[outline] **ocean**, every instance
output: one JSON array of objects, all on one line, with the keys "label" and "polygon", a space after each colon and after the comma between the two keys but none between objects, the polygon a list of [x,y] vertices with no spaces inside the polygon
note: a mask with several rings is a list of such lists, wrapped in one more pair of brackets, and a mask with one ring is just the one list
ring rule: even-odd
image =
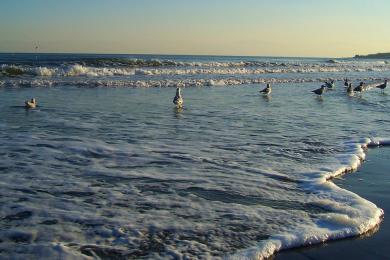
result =
[{"label": "ocean", "polygon": [[[0,258],[125,259],[263,259],[283,249],[359,235],[373,229],[381,222],[383,211],[371,202],[332,183],[330,178],[356,170],[363,161],[369,146],[390,145],[390,96],[374,87],[390,75],[390,63],[382,60],[305,58],[137,55],[47,54],[0,54]],[[361,80],[367,84],[364,93],[348,95],[343,84],[346,77],[356,87]],[[335,80],[335,88],[318,98],[312,91],[329,79]],[[182,88],[184,107],[176,110],[172,102],[177,86]],[[35,97],[39,107],[27,111],[24,107],[24,101]],[[273,92],[267,97],[258,92],[271,82]]]}]

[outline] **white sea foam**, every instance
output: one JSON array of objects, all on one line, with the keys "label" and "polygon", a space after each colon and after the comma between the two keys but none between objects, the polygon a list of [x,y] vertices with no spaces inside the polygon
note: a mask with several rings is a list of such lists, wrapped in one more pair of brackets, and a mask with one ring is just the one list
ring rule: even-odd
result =
[{"label": "white sea foam", "polygon": [[[106,79],[82,78],[73,79],[55,78],[44,78],[22,79],[16,78],[0,80],[0,87],[41,87],[64,86],[93,87],[119,87],[142,88],[152,88],[156,87],[160,88],[171,87],[191,87],[214,86],[232,86],[271,83],[300,83],[323,82],[329,79],[327,78],[318,77],[280,78],[271,77],[263,78],[241,78],[237,77],[221,78],[204,78],[164,79],[148,79],[144,80],[118,79]],[[356,81],[373,81],[380,82],[383,78],[369,77],[365,77],[363,78],[357,78]],[[343,81],[343,77],[334,78],[335,81]],[[378,84],[371,84],[365,89],[367,90]]]},{"label": "white sea foam", "polygon": [[[385,145],[390,144],[390,139],[380,138],[367,138],[359,141],[347,142],[345,150],[351,153],[338,156],[339,165],[325,166],[335,168],[316,174],[311,173],[306,175],[306,179],[299,179],[300,186],[315,196],[308,201],[313,205],[329,211],[325,213],[321,213],[312,221],[305,216],[297,216],[297,219],[284,219],[284,221],[294,223],[294,229],[287,228],[283,233],[275,234],[266,240],[261,241],[257,245],[228,256],[229,259],[263,259],[281,250],[294,247],[319,243],[330,240],[359,235],[372,229],[380,223],[383,211],[370,202],[349,191],[342,189],[329,181],[329,178],[339,175],[357,168],[365,155],[364,151],[367,147]],[[105,237],[109,239],[127,239],[128,243],[136,243],[129,238],[140,239],[146,231],[142,231],[136,226],[129,226],[127,218],[135,220],[140,216],[117,209],[117,216],[116,220],[100,217],[99,211],[91,208],[89,213],[80,213],[75,198],[73,203],[57,201],[55,208],[48,211],[26,207],[13,209],[9,208],[1,214],[11,215],[21,211],[31,211],[39,218],[54,218],[64,222],[79,223],[85,223],[92,226],[96,225],[93,232],[98,237]],[[52,257],[60,255],[72,258],[89,258],[78,251],[80,246],[63,245],[54,243],[50,246],[46,243],[40,244],[36,237],[43,238],[42,230],[29,230],[11,229],[6,232],[1,232],[0,237],[3,241],[1,248],[12,255],[19,257],[34,255]],[[118,159],[131,157],[132,151],[125,145],[114,147],[102,142],[83,140],[84,141],[48,142],[51,152],[56,151],[68,152],[75,155],[93,154],[99,157],[113,159],[119,163]],[[190,228],[191,232],[199,232],[208,226],[196,226],[192,223],[177,219],[176,223],[168,224],[172,217],[160,212],[159,222],[152,222],[156,228],[170,228],[176,232]],[[258,218],[257,214],[270,215],[275,219],[284,218],[286,213],[275,210],[257,212],[252,208],[241,207],[231,210],[229,214],[245,217],[249,223],[251,218]],[[149,199],[156,199],[145,194],[141,194],[136,190],[128,190],[126,194],[132,194],[144,200],[141,204],[153,204],[160,207],[171,207],[175,205],[181,208],[189,201],[177,199],[169,203],[165,197],[160,198],[153,202]],[[62,183],[60,190],[54,187],[50,190],[51,194],[78,190],[82,193],[90,192],[96,194],[101,189],[74,182],[77,180],[68,179],[67,183]],[[189,214],[194,214],[198,210],[205,214],[212,214],[213,210],[209,207],[223,207],[218,203],[213,206],[195,199],[192,203]],[[22,248],[22,254],[8,252],[7,246],[14,246],[10,241],[19,240],[35,242]],[[131,177],[150,178],[162,178],[161,181],[167,181],[166,176],[162,175],[157,172],[145,172],[139,173],[133,172]],[[20,135],[18,142],[34,145],[46,143],[36,137]],[[115,202],[119,200],[124,196],[117,188],[104,196]],[[91,172],[83,174],[92,174],[96,177],[103,173],[107,177],[107,173],[100,172],[101,166],[96,165],[91,168]],[[231,176],[230,181],[234,183],[237,189],[250,191],[251,187],[240,187],[240,179],[235,179]],[[65,234],[60,236],[61,240],[82,241],[82,237],[72,237]],[[268,172],[268,176],[284,179],[289,177],[280,173]],[[116,170],[112,178],[126,178],[127,174]],[[192,244],[193,249],[201,257],[202,247],[197,244]],[[19,190],[27,189],[25,185],[13,184],[13,190]],[[256,169],[244,168],[247,173],[260,171]],[[248,175],[243,185],[248,185],[248,180],[255,176]],[[113,229],[99,228],[103,224],[114,227]],[[206,251],[204,257],[211,257],[207,248],[202,248]],[[213,186],[204,183],[203,187],[211,190]],[[143,215],[140,217],[154,220],[153,216]],[[173,249],[178,257],[185,257],[181,253]],[[2,180],[0,186],[7,185],[7,180]],[[277,184],[269,181],[267,185],[273,185]],[[228,168],[238,168],[233,164]],[[129,230],[138,234],[128,234]],[[71,234],[77,234],[77,228]],[[177,181],[181,179],[171,176]],[[104,247],[97,245],[102,251]],[[189,181],[187,176],[183,180]],[[253,178],[253,182],[260,181]],[[87,243],[81,247],[88,247]],[[54,181],[56,177],[50,176]],[[116,246],[115,253],[119,250]],[[108,251],[113,249],[106,247]],[[54,231],[58,233],[61,229]],[[45,154],[45,150],[40,151]],[[193,181],[197,181],[196,176]]]},{"label": "white sea foam", "polygon": [[[359,130],[359,136],[385,135],[384,122],[389,119],[386,113],[378,115],[378,101],[386,100],[387,96],[368,92],[364,99],[347,98],[342,88],[320,101],[305,93],[312,84],[286,84],[291,91],[281,91],[274,99],[266,100],[253,95],[253,88],[228,88],[218,87],[185,91],[190,105],[181,112],[172,111],[170,90],[117,89],[112,91],[94,89],[58,88],[54,90],[25,90],[40,93],[42,108],[30,111],[12,107],[15,96],[26,91],[3,91],[0,113],[1,143],[0,220],[10,228],[0,231],[0,250],[2,255],[12,258],[54,258],[58,257],[79,258],[108,253],[106,258],[136,258],[140,255],[151,258],[181,258],[218,259],[238,250],[231,258],[261,258],[281,249],[360,234],[378,223],[381,212],[376,206],[333,184],[331,178],[357,168],[365,157],[365,147],[390,143],[389,139],[373,138],[353,140],[345,143],[338,141],[357,135],[354,129]],[[197,78],[121,80],[69,76],[58,79],[54,76],[29,79],[17,78],[5,79],[16,84],[67,85],[84,87],[105,86],[169,87],[174,86],[215,86],[261,82],[270,79],[226,78],[215,77]],[[271,79],[277,81],[321,81],[321,77]],[[346,103],[359,112],[358,116],[346,110]],[[75,68],[76,73],[87,73],[81,68]],[[344,101],[332,103],[336,99]]]},{"label": "white sea foam", "polygon": [[373,203],[347,190],[342,189],[330,181],[329,179],[357,169],[365,157],[364,150],[368,147],[390,145],[390,138],[368,138],[356,143],[352,142],[347,144],[347,149],[352,153],[339,156],[340,164],[335,166],[333,171],[321,173],[317,175],[312,173],[305,175],[309,178],[301,181],[302,185],[304,189],[317,194],[323,193],[325,197],[311,203],[322,208],[331,210],[331,213],[326,213],[316,221],[314,226],[298,225],[294,230],[290,230],[288,233],[275,235],[253,247],[240,251],[233,255],[229,256],[229,259],[264,259],[274,254],[278,251],[295,247],[317,244],[322,242],[360,235],[365,233],[373,229],[381,222],[384,212]]},{"label": "white sea foam", "polygon": [[8,65],[4,64],[0,66],[0,75],[16,76],[22,74],[45,77],[76,77],[80,76],[93,77],[116,76],[122,76],[141,75],[145,76],[168,75],[242,75],[298,73],[326,73],[349,72],[381,72],[390,71],[390,65],[383,62],[358,62],[338,62],[334,64],[320,63],[313,64],[311,63],[259,63],[242,62],[232,63],[212,63],[192,63],[184,64],[178,63],[174,66],[163,67],[159,68],[142,67],[138,68],[111,65],[111,66],[96,67],[79,64],[46,67],[42,66],[36,67],[32,66],[14,65]]},{"label": "white sea foam", "polygon": [[[269,239],[261,242],[256,246],[239,252],[228,258],[235,259],[262,259],[271,255],[280,250],[293,247],[318,243],[332,239],[336,239],[361,234],[371,229],[379,223],[383,212],[373,204],[348,191],[342,189],[327,181],[328,176],[321,177],[314,174],[315,178],[301,181],[301,185],[306,189],[319,194],[318,200],[310,203],[319,207],[332,211],[325,213],[310,225],[305,221],[295,226],[294,230],[288,230],[284,233],[272,235]],[[51,142],[51,146],[64,151],[68,150],[73,154],[79,154],[92,153],[102,157],[118,158],[118,155],[126,156],[126,147],[116,149],[104,143],[84,142],[67,142],[65,150],[61,143]],[[110,222],[109,218],[103,220],[94,214],[89,215],[69,214],[53,211],[49,215],[65,221],[93,224],[93,223]],[[9,239],[21,239],[34,241],[37,234],[16,230],[11,230],[0,235],[7,245]],[[49,248],[45,245],[30,246],[24,249],[25,254],[43,254],[52,257],[58,254],[54,246]],[[350,147],[354,147],[357,151],[349,156],[361,157],[362,153],[361,147],[365,147],[369,145],[379,145],[389,143],[390,139],[379,139],[369,140],[356,146],[351,143]],[[101,237],[124,236],[128,235],[122,231],[118,230],[118,234],[114,236],[114,230],[100,230],[95,228],[94,232]],[[343,165],[340,170],[334,171],[340,174],[346,169],[355,168],[345,158],[339,162]],[[67,203],[55,207],[69,212],[78,211],[77,207]],[[83,256],[65,246],[62,250],[65,255],[76,257]],[[153,225],[164,227],[171,218],[161,214],[159,223]],[[169,225],[172,229],[183,229],[189,224],[178,220],[175,225]],[[211,212],[208,204],[198,205],[192,204],[193,209],[200,207],[204,213]],[[75,187],[71,188],[75,184],[69,179],[67,185],[61,188],[62,192],[70,189],[74,191]],[[171,203],[169,203],[163,199],[155,202],[160,206],[165,205],[171,207]],[[97,192],[100,190],[84,187],[81,192]],[[29,139],[31,146],[35,143],[43,143],[37,138]],[[122,194],[113,192],[112,199],[117,200]],[[192,231],[205,228],[203,227],[191,227]],[[124,175],[117,171],[116,178]],[[245,208],[247,217],[252,213]],[[140,177],[146,178],[148,174],[142,173]],[[146,196],[144,203],[151,203]],[[126,223],[125,218],[117,221]],[[2,214],[12,214],[11,210]],[[320,200],[321,194],[327,195]],[[71,238],[71,240],[80,240],[80,238]],[[156,174],[149,177],[157,178]],[[50,193],[56,193],[54,188]],[[36,211],[33,209],[24,208],[27,210]],[[19,189],[27,188],[22,185]],[[234,183],[239,186],[239,181]],[[178,256],[183,256],[177,252]]]}]

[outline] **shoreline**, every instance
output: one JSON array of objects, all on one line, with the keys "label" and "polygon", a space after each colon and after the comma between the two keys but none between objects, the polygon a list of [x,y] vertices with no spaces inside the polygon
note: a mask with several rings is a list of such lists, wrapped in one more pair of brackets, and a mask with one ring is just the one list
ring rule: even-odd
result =
[{"label": "shoreline", "polygon": [[[341,153],[340,158],[336,158],[339,156],[335,156],[334,161],[336,162],[333,164],[331,159],[329,164],[325,163],[321,165],[325,165],[324,168],[324,170],[321,170],[321,167],[315,167],[315,169],[313,170],[319,169],[318,175],[314,176],[314,177],[324,177],[324,174],[319,174],[322,173],[329,173],[333,172],[332,169],[343,169],[347,168],[352,167],[351,165],[356,165],[356,164],[361,161],[357,159],[362,157],[358,156],[360,153],[356,151],[355,147],[357,147],[355,141],[352,141],[344,143],[342,147],[346,149],[340,149],[340,151],[345,151],[346,154],[342,154]],[[53,101],[51,102],[55,101],[51,105],[49,104],[51,103],[47,103],[47,108],[52,108],[52,110],[49,110],[47,111],[52,113],[57,111],[61,111],[61,109],[57,109],[62,107],[61,103],[59,103],[59,106],[56,102],[57,102],[57,98],[52,100],[46,99],[49,101],[47,102]],[[58,122],[58,125],[56,128],[59,126],[66,125],[65,123],[71,123],[69,128],[72,132],[70,133],[75,133],[73,132],[75,128],[73,123],[74,121],[73,116],[69,116],[71,117],[64,117],[68,119],[68,121],[62,121]],[[286,219],[283,219],[279,222],[283,225],[285,222],[287,227],[291,226],[295,226],[293,225],[300,222],[293,221],[289,222],[286,223],[285,221],[289,218],[284,218]],[[96,125],[92,124],[92,122],[88,121],[86,121],[86,123],[90,123],[90,125],[82,126],[81,130],[84,132],[84,130],[88,129],[92,129],[92,127]],[[96,93],[96,97],[99,97],[95,100],[94,98],[93,101],[95,102],[105,98],[107,96],[105,95],[98,95],[101,93]],[[165,96],[170,96],[170,94],[164,94],[160,96],[160,92],[156,92],[159,94],[154,96],[157,100],[158,99],[162,96],[167,97]],[[46,120],[44,122],[45,124],[48,119],[52,120],[48,122],[52,123],[53,121],[53,126],[55,122],[57,125],[57,121],[53,120],[50,119],[52,118],[46,118],[47,117],[43,118]],[[296,200],[300,202],[303,201],[304,201],[306,194],[303,195],[303,196]],[[113,109],[115,112],[115,114],[112,114],[112,110],[108,115],[111,119],[111,115],[117,115],[116,112],[120,110]],[[100,109],[97,111],[92,110],[91,113],[91,114],[95,114],[100,115],[99,113],[95,113],[101,111]],[[115,150],[117,150],[113,147],[108,146],[107,149],[111,149],[109,151],[109,153],[113,153],[110,151]],[[54,93],[50,93],[50,95],[60,96],[60,95],[57,94],[62,92],[56,92]],[[77,113],[80,111],[79,107],[75,106],[76,109],[73,111]],[[313,238],[316,238],[318,233],[317,232],[313,232]],[[17,99],[15,98],[19,95],[13,94],[10,96],[14,99]],[[372,126],[368,124],[368,130],[373,129],[375,129],[375,127],[370,127]],[[81,91],[76,91],[78,92],[74,92],[74,95],[79,95]],[[101,134],[96,136],[100,138],[95,138],[95,139],[100,141]],[[315,145],[313,145],[314,148],[312,149],[314,149],[321,146],[313,144]],[[103,156],[103,158],[105,153],[105,150],[104,150],[99,153],[104,155]],[[144,95],[145,93],[144,92],[140,92],[139,95],[146,96]],[[301,229],[297,229],[297,234],[300,234]],[[221,92],[226,90],[226,88],[217,92],[218,94]],[[157,110],[166,111],[163,109],[159,109],[160,107],[157,107],[156,112]],[[295,204],[290,208],[293,210],[295,210]],[[95,146],[97,147],[92,149],[98,149],[99,152],[100,146]],[[177,122],[177,115],[173,115],[175,116],[173,120],[176,120]],[[273,197],[280,198],[278,193],[276,193],[276,196]],[[109,140],[104,142],[110,144],[110,142],[107,142],[112,140],[110,138]],[[384,124],[382,123],[386,121],[381,120],[379,124]],[[246,164],[244,170],[245,170],[250,167],[247,166]],[[311,172],[307,172],[307,176],[311,175]],[[357,124],[355,129],[359,129],[359,124],[358,126]],[[232,93],[235,94],[237,93],[235,89]],[[140,117],[145,115],[143,113],[141,114],[140,112]],[[84,94],[90,95],[89,91]],[[325,152],[328,151],[334,151],[333,149],[331,150],[325,150]],[[247,99],[245,94],[242,96],[246,99]],[[342,166],[346,166],[343,168],[338,167],[341,165]],[[357,232],[353,234],[358,234],[363,232]],[[320,241],[324,241],[327,238],[324,235],[325,239],[324,239]],[[309,150],[309,153],[312,153],[313,150]],[[344,172],[344,170],[339,170],[341,171],[336,171],[339,172]],[[304,225],[299,226],[303,228],[306,226]],[[204,115],[202,114],[200,114],[199,118]],[[329,143],[332,144],[331,141],[333,140],[329,140]],[[355,162],[352,164],[349,162],[351,161]],[[321,178],[321,182],[322,184],[322,180],[326,178]],[[222,101],[222,102],[226,102],[223,98]],[[374,228],[374,226],[371,226],[370,229]],[[126,108],[123,110],[128,110],[126,105]],[[26,117],[21,117],[21,119],[24,119]],[[89,155],[85,157],[90,157],[90,154],[87,154]],[[131,120],[135,120],[131,117],[130,118]],[[372,143],[376,143],[373,141],[369,142]],[[120,94],[122,94],[122,92],[117,92]],[[333,147],[333,145],[328,145],[331,147]],[[66,151],[68,151],[68,149],[63,149]],[[48,90],[44,93],[47,94]],[[268,106],[267,103],[264,103],[264,104]],[[323,111],[322,107],[321,106],[321,111]],[[168,115],[169,118],[172,118],[170,117],[172,116]],[[339,131],[344,129],[340,128]],[[25,141],[21,144],[24,145]],[[107,93],[105,91],[105,89],[103,93]],[[329,152],[329,154],[334,154],[330,152]],[[295,159],[297,157],[293,157],[295,161]],[[280,178],[275,179],[278,181],[279,179]],[[304,177],[303,180],[307,180]],[[257,108],[257,101],[256,103],[255,102]],[[368,138],[367,138],[363,140],[370,139]],[[63,93],[67,94],[67,92],[65,92]],[[167,104],[167,108],[168,106],[170,104]],[[87,109],[85,109],[88,111],[91,111]],[[329,169],[328,167],[325,167],[329,165]],[[61,95],[64,96],[66,97],[66,95]],[[62,102],[62,99],[59,100]],[[331,105],[332,105],[332,103],[328,104]],[[337,134],[338,137],[338,132],[336,132]],[[369,145],[367,142],[366,145]],[[95,157],[95,154],[92,155]],[[307,178],[307,179],[311,179],[312,178]],[[110,91],[110,95],[112,95]],[[203,92],[207,94],[209,93]],[[124,96],[126,95],[122,95],[120,96]],[[137,105],[140,103],[136,103]],[[55,141],[58,139],[54,139]],[[291,218],[289,219],[293,219],[295,218]],[[326,235],[324,231],[323,233]],[[251,91],[250,89],[248,92]],[[13,102],[15,101],[10,100]],[[235,124],[234,127],[236,128]],[[236,154],[235,152],[232,153]],[[67,104],[66,101],[65,104]],[[25,120],[21,121],[24,122],[24,121]],[[43,125],[46,126],[46,124]],[[88,138],[90,138],[89,135]],[[305,136],[302,137],[305,138]],[[349,153],[352,152],[352,154]],[[325,211],[324,215],[326,213]],[[271,217],[273,217],[272,214]],[[88,100],[90,99],[85,99]],[[277,100],[273,101],[274,102]],[[264,101],[259,101],[262,102]],[[162,107],[163,105],[160,106]],[[203,106],[198,106],[201,107]],[[364,108],[366,107],[361,107]],[[150,110],[145,110],[148,111]],[[226,119],[221,119],[224,120]],[[376,125],[375,123],[374,126]],[[367,129],[362,129],[365,130]],[[73,143],[72,146],[73,148]],[[117,147],[120,148],[122,147]],[[359,150],[360,152],[360,147]],[[122,149],[117,149],[120,150]],[[309,176],[312,177],[313,177],[313,176]],[[314,185],[317,186],[319,185]]]},{"label": "shoreline", "polygon": [[[303,260],[314,259],[318,260],[327,259],[343,259],[347,258],[360,259],[390,259],[390,251],[387,247],[390,242],[390,224],[385,220],[385,216],[382,216],[382,221],[373,229],[359,236],[336,240],[329,241],[311,246],[294,248],[278,252],[270,258],[275,260],[296,259]],[[337,186],[357,194],[363,198],[374,203],[385,212],[390,211],[390,194],[385,193],[390,189],[390,175],[387,174],[388,170],[390,155],[390,148],[382,147],[374,148],[372,147],[368,149],[366,161],[358,168],[356,172],[348,173],[339,177],[331,179]]]}]

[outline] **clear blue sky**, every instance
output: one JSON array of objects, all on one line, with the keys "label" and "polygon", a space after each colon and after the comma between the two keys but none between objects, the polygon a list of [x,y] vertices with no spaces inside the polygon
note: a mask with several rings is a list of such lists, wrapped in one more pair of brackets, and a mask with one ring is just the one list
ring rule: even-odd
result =
[{"label": "clear blue sky", "polygon": [[272,1],[254,0],[108,0],[68,0],[64,1],[46,0],[0,0],[0,52],[34,52],[34,46],[38,45],[41,52],[127,53],[196,54],[257,55],[286,56],[350,56],[357,53],[390,52],[390,0],[276,0]]}]

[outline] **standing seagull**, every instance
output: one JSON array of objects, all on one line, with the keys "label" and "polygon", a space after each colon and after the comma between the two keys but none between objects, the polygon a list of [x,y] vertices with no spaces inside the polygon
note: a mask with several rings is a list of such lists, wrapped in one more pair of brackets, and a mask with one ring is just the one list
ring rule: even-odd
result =
[{"label": "standing seagull", "polygon": [[387,86],[387,79],[386,79],[383,84],[377,85],[376,88],[378,88],[382,90],[383,93],[384,91]]},{"label": "standing seagull", "polygon": [[364,86],[364,82],[360,82],[359,86],[355,87],[353,91],[356,92],[357,92],[361,93],[363,90]]},{"label": "standing seagull", "polygon": [[349,87],[350,84],[348,79],[346,77],[344,80],[344,85],[345,87]]},{"label": "standing seagull", "polygon": [[324,85],[323,84],[320,88],[312,91],[313,92],[318,95],[321,96],[322,96],[322,95],[325,91],[326,86]]},{"label": "standing seagull", "polygon": [[36,108],[37,103],[36,102],[35,98],[33,98],[29,101],[30,100],[25,101],[25,108],[30,109]]},{"label": "standing seagull", "polygon": [[335,87],[334,80],[329,81],[331,82],[327,82],[326,80],[325,84],[329,89],[333,89]]},{"label": "standing seagull", "polygon": [[353,93],[352,83],[350,83],[348,84],[347,93]]},{"label": "standing seagull", "polygon": [[266,88],[265,88],[259,92],[262,93],[265,95],[267,95],[271,94],[272,91],[271,86],[272,85],[268,84],[267,83]]},{"label": "standing seagull", "polygon": [[173,100],[174,105],[175,103],[176,108],[182,108],[183,104],[183,99],[181,95],[181,89],[178,87],[176,90],[176,94]]}]

